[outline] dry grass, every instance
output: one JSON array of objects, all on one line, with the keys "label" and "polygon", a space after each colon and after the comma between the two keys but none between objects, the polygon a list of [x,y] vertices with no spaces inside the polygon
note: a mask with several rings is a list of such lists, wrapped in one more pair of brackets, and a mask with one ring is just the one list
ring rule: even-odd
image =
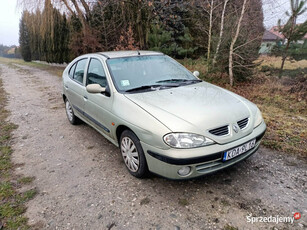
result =
[{"label": "dry grass", "polygon": [[[279,69],[281,65],[281,57],[262,56],[260,56],[258,60],[258,61],[262,61],[261,65],[259,66],[270,66],[270,67]],[[292,70],[300,68],[307,68],[307,60],[295,61],[288,58],[287,59],[285,62],[284,69],[287,70]]]},{"label": "dry grass", "polygon": [[0,57],[0,63],[1,63],[7,64],[13,67],[17,65],[25,65],[27,66],[36,68],[47,71],[48,72],[57,76],[61,77],[65,67],[53,66],[47,64],[34,62],[25,62],[24,60],[20,59],[16,59]]},{"label": "dry grass", "polygon": [[257,78],[262,80],[259,82],[254,82],[250,84],[245,83],[240,84],[233,88],[233,91],[247,98],[257,104],[263,114],[264,119],[267,125],[267,132],[263,141],[263,144],[267,147],[289,153],[299,154],[307,158],[307,103],[306,99],[307,81],[307,76],[294,80],[290,78],[279,79],[275,77],[260,76],[263,75],[259,72]]}]

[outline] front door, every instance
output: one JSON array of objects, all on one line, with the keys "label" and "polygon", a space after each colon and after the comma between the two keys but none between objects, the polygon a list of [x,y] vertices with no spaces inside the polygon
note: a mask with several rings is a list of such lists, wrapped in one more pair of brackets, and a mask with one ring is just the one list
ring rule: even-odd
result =
[{"label": "front door", "polygon": [[[87,99],[85,103],[85,113],[90,122],[103,133],[108,136],[112,136],[111,130],[112,124],[112,114],[109,112],[111,111],[113,98],[109,94],[105,93],[101,93],[93,94],[87,92]],[[104,68],[100,60],[95,58],[91,58],[88,67],[86,85],[91,84],[98,84],[103,87],[108,88],[108,84]]]}]

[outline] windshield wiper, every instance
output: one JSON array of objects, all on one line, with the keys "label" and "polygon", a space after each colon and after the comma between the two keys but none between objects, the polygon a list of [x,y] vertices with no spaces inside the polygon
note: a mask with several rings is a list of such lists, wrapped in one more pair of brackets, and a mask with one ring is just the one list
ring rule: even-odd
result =
[{"label": "windshield wiper", "polygon": [[164,80],[161,80],[156,82],[156,83],[171,82],[183,82],[189,84],[189,83],[193,83],[202,82],[202,80],[196,79],[168,79]]},{"label": "windshield wiper", "polygon": [[145,90],[149,89],[152,90],[156,90],[162,88],[174,87],[178,87],[180,85],[176,84],[155,84],[153,85],[146,85],[130,89],[125,91],[126,92],[131,92]]}]

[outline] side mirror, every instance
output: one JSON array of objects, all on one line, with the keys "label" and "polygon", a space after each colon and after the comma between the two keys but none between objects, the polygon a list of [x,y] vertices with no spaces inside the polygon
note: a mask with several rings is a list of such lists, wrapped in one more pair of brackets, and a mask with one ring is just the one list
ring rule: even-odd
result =
[{"label": "side mirror", "polygon": [[86,86],[86,88],[87,92],[95,94],[93,93],[104,93],[106,90],[106,88],[102,87],[98,84],[90,84]]},{"label": "side mirror", "polygon": [[194,71],[193,74],[196,78],[198,78],[200,74],[199,71]]}]

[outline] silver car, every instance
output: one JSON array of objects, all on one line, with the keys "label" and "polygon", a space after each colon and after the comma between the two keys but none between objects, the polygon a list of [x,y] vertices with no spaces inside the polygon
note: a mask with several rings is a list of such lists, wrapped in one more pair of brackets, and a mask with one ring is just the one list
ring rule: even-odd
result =
[{"label": "silver car", "polygon": [[63,95],[68,119],[71,124],[76,124],[81,120],[93,127],[107,139],[119,148],[128,171],[134,176],[141,178],[145,176],[150,172],[172,179],[183,179],[197,177],[220,170],[235,164],[247,158],[257,151],[266,128],[263,118],[257,106],[246,99],[229,91],[203,81],[198,78],[199,72],[192,73],[173,59],[159,52],[145,51],[118,51],[114,52],[93,53],[81,56],[72,61],[63,72]]}]

